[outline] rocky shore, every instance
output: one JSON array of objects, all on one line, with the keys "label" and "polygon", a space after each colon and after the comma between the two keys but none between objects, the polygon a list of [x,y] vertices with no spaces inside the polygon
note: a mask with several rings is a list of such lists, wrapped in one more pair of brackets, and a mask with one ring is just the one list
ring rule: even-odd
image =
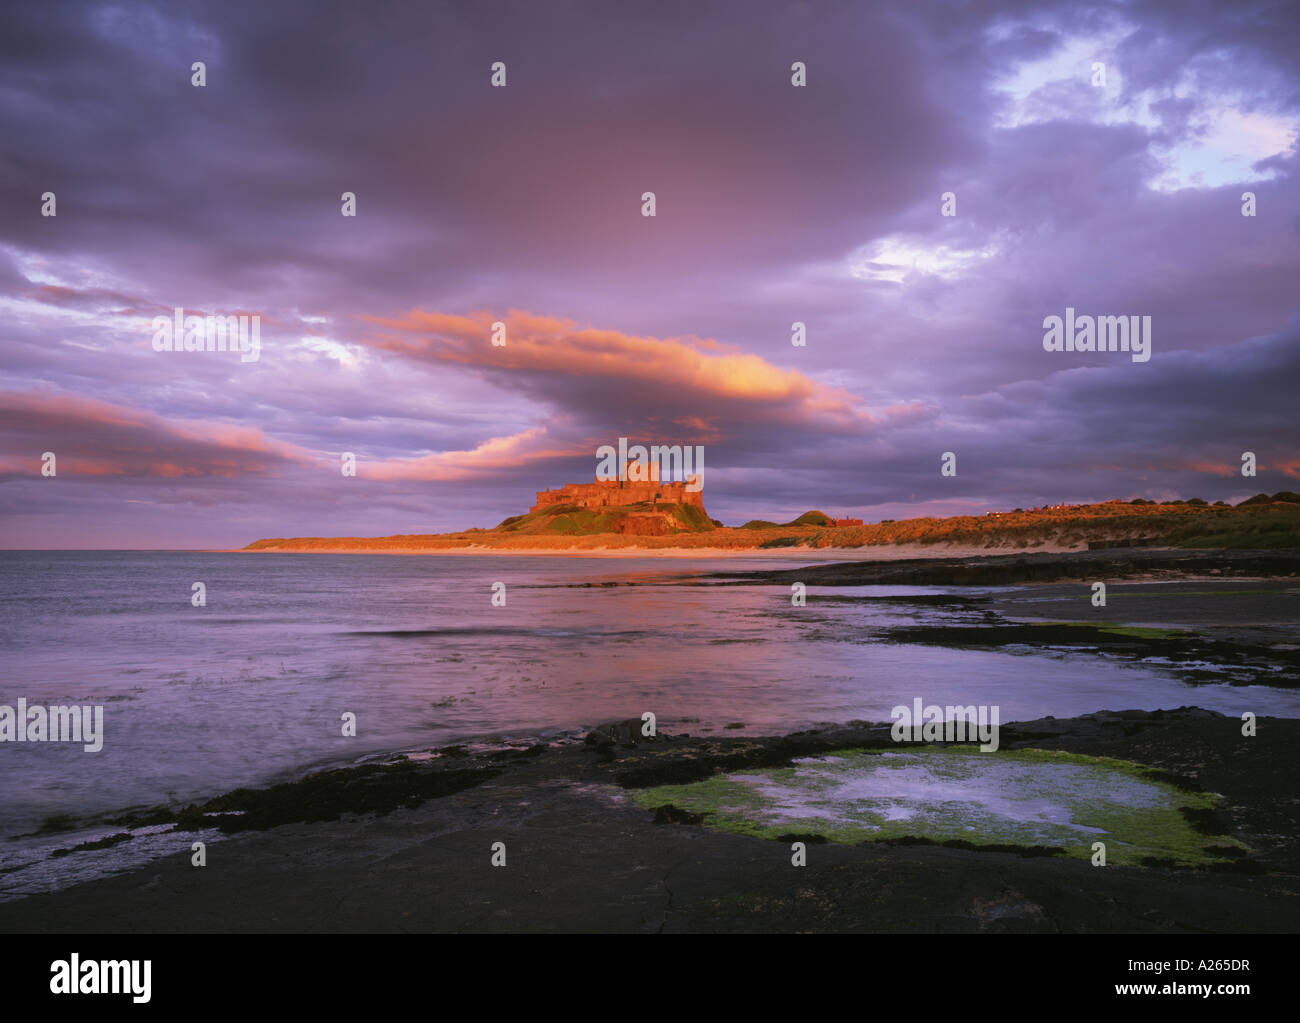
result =
[{"label": "rocky shore", "polygon": [[1291,578],[1300,576],[1300,549],[1191,551],[1170,549],[1122,548],[1097,550],[1038,553],[967,555],[889,560],[861,560],[800,568],[716,573],[709,578],[719,584],[788,583],[796,581],[819,586],[894,585],[1005,586],[1032,583],[1107,580],[1182,580],[1214,576],[1245,578]]},{"label": "rocky shore", "polygon": [[[173,826],[177,852],[137,871],[0,905],[2,932],[402,932],[577,931],[591,932],[776,931],[931,932],[1287,932],[1300,926],[1300,803],[1300,721],[1260,718],[1255,737],[1243,737],[1241,720],[1193,708],[1162,712],[1120,711],[1002,725],[1001,751],[1052,751],[1129,762],[1188,795],[1217,794],[1212,810],[1184,810],[1187,822],[1216,854],[1209,865],[1095,865],[1052,849],[971,841],[828,841],[806,835],[807,866],[792,866],[793,833],[773,840],[718,829],[704,816],[666,804],[650,809],[640,797],[659,786],[689,784],[730,772],[774,768],[845,749],[896,750],[888,725],[860,723],[769,738],[642,737],[638,720],[601,728],[582,741],[555,746],[441,749],[318,774],[267,789],[238,791],[179,812],[161,809],[119,819],[124,834],[144,824]],[[191,865],[193,834],[214,827],[231,837],[209,844],[206,867]]]}]

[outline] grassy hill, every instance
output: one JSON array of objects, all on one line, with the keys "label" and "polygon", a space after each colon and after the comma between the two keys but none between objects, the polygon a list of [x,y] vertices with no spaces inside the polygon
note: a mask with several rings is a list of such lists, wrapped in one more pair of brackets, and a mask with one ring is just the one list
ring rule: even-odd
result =
[{"label": "grassy hill", "polygon": [[700,507],[684,504],[643,503],[602,509],[598,512],[572,505],[553,505],[522,515],[507,518],[490,532],[528,536],[568,536],[610,534],[641,536],[669,535],[681,532],[711,531],[717,528]]}]

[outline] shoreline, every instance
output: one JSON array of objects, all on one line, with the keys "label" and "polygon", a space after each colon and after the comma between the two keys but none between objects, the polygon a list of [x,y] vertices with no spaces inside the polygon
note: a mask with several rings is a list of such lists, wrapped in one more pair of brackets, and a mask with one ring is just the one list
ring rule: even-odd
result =
[{"label": "shoreline", "polygon": [[[690,814],[650,810],[633,799],[653,786],[778,765],[844,748],[896,750],[887,726],[856,723],[774,737],[636,737],[639,720],[604,726],[579,745],[475,752],[446,746],[426,759],[321,772],[284,785],[237,791],[175,816],[177,852],[126,873],[0,905],[0,932],[418,932],[926,931],[1286,932],[1300,924],[1294,746],[1300,739],[1300,719],[1260,718],[1258,737],[1243,740],[1235,718],[1187,707],[1172,711],[1104,711],[1075,718],[1006,723],[1001,730],[1004,751],[1042,750],[1131,761],[1154,769],[1179,788],[1223,796],[1215,809],[1188,818],[1214,848],[1238,841],[1247,851],[1208,869],[1162,864],[1105,867],[1031,847],[919,841],[808,842],[808,868],[791,867],[790,843],[718,830]],[[191,866],[190,842],[198,829],[217,827],[233,837],[209,843],[205,868]],[[508,850],[505,870],[489,863],[495,841]]]},{"label": "shoreline", "polygon": [[[433,547],[374,549],[352,545],[333,547],[284,547],[251,549],[243,548],[215,551],[210,553],[271,554],[378,554],[407,556],[426,555],[478,555],[616,558],[620,557],[698,559],[748,557],[803,560],[819,558],[837,560],[890,561],[922,558],[995,556],[1016,551],[970,545],[937,543],[933,544],[880,545],[856,547],[785,547],[781,548],[739,547],[641,547],[637,546],[549,548],[545,547],[511,548],[495,546]],[[1024,553],[1062,553],[1081,552],[1087,548],[1052,545],[1044,545]]]}]

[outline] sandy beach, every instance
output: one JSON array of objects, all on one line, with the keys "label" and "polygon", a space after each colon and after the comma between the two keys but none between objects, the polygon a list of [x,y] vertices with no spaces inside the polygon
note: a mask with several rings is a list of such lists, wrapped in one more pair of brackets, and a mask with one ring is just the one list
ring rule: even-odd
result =
[{"label": "sandy beach", "polygon": [[[803,561],[890,561],[941,557],[970,558],[1016,551],[1011,545],[986,547],[963,544],[894,544],[863,547],[803,546],[769,549],[754,547],[688,547],[625,545],[507,547],[498,545],[475,545],[436,547],[385,547],[380,549],[342,543],[335,546],[320,544],[296,547],[291,544],[253,549],[240,548],[222,553],[278,553],[437,555],[481,555],[617,558],[678,558],[682,559],[745,558]],[[1045,544],[1033,548],[1033,553],[1065,553],[1086,549],[1078,545]]]}]

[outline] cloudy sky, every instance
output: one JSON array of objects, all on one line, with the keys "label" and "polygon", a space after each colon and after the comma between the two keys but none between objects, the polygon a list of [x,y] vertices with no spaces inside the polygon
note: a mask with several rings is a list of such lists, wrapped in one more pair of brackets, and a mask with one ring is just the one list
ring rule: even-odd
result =
[{"label": "cloudy sky", "polygon": [[[793,516],[811,507],[873,519],[1145,496],[1230,499],[1300,487],[1296,413],[1300,368],[1300,7],[1290,2],[1112,3],[560,2],[478,3],[40,3],[6,3],[0,22],[0,547],[224,547],[266,536],[392,534],[486,526],[527,509],[537,489],[592,478],[597,446],[619,441],[704,445],[706,508],[726,523]],[[185,311],[261,316],[261,357],[153,350],[153,317]],[[1152,317],[1152,357],[1043,350],[1043,319],[1077,313]],[[1242,451],[1257,453],[1259,478],[1240,477]],[[957,454],[957,477],[939,474],[944,451]],[[357,455],[355,479],[339,472],[343,451]],[[793,322],[806,323],[807,346],[791,345]],[[506,87],[492,86],[493,62],[506,64]],[[43,453],[55,453],[57,476],[41,475]],[[791,84],[794,61],[806,65],[806,87]],[[495,321],[506,323],[506,345],[490,343]],[[642,216],[644,192],[655,192],[656,216]],[[194,61],[206,64],[206,85],[192,85]]]}]

